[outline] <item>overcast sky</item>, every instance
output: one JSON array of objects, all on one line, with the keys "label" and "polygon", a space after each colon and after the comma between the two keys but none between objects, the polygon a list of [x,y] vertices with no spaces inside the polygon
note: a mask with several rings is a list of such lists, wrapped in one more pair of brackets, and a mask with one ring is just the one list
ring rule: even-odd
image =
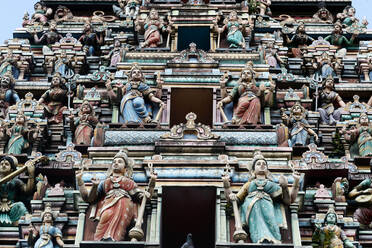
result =
[{"label": "overcast sky", "polygon": [[[33,6],[38,0],[0,0],[1,4],[0,13],[0,43],[7,39],[12,38],[12,33],[15,28],[21,27],[23,15],[27,10],[31,16],[34,12],[33,10]],[[353,0],[353,5],[357,11],[356,13],[360,20],[363,16],[366,16],[370,24],[368,28],[372,28],[372,19],[371,8],[372,0]]]}]

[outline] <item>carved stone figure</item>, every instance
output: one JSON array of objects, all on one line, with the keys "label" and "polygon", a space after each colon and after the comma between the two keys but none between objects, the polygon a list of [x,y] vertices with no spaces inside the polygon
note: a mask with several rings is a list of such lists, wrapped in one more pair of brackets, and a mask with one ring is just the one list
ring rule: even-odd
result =
[{"label": "carved stone figure", "polygon": [[[353,25],[359,25],[359,19],[355,17],[356,11],[356,10],[354,7],[350,6],[346,6],[343,11],[342,13],[338,13],[336,18],[343,22],[342,23],[344,26],[349,27]],[[363,20],[362,25],[367,26],[368,24],[369,23],[365,20]]]},{"label": "carved stone figure", "polygon": [[38,33],[34,33],[34,40],[36,44],[44,44],[46,45],[48,49],[44,48],[43,47],[43,52],[51,51],[51,46],[63,38],[61,34],[59,34],[57,30],[57,26],[56,22],[52,21],[51,20],[48,31],[44,32],[42,36],[39,38],[37,34]]},{"label": "carved stone figure", "polygon": [[28,127],[26,117],[21,111],[17,116],[14,123],[11,127],[8,127],[8,123],[5,124],[5,128],[6,132],[5,133],[0,133],[0,138],[4,138],[5,135],[9,137],[7,145],[5,149],[5,153],[18,155],[23,153],[30,145],[30,142],[34,140],[38,137],[40,130],[39,126],[34,129]]},{"label": "carved stone figure", "polygon": [[357,146],[357,149],[359,153],[358,155],[363,157],[372,156],[372,125],[369,120],[368,115],[365,113],[361,113],[359,119],[359,123],[357,127],[347,131],[345,128],[341,130],[341,133],[344,134],[345,139],[349,142]]},{"label": "carved stone figure", "polygon": [[97,55],[100,49],[99,46],[104,43],[103,42],[103,34],[99,34],[95,32],[94,31],[91,23],[90,22],[86,22],[84,26],[83,34],[80,36],[79,41],[83,44],[88,56],[92,56]]},{"label": "carved stone figure", "polygon": [[39,22],[40,23],[44,25],[48,22],[48,20],[51,15],[53,11],[51,8],[47,8],[45,4],[44,3],[40,1],[40,2],[35,3],[34,6],[35,13],[32,15],[31,19],[31,23]]},{"label": "carved stone figure", "polygon": [[66,78],[70,78],[74,75],[74,71],[73,69],[76,64],[76,59],[74,59],[70,57],[67,56],[66,50],[61,50],[61,53],[58,57],[57,55],[57,59],[54,64],[54,72],[56,72],[60,73],[61,76]]},{"label": "carved stone figure", "polygon": [[135,19],[138,14],[140,5],[140,1],[138,0],[118,0],[119,7],[115,5],[113,5],[113,10],[116,16],[120,18],[122,18],[131,17]]},{"label": "carved stone figure", "polygon": [[29,229],[29,245],[35,248],[61,248],[65,245],[62,239],[62,234],[61,230],[57,227],[53,225],[53,223],[56,217],[51,208],[51,206],[47,205],[41,215],[42,223],[38,232],[32,225]]},{"label": "carved stone figure", "polygon": [[355,200],[360,207],[356,210],[354,214],[354,218],[359,222],[362,229],[371,229],[372,227],[372,182],[370,178],[368,178],[364,180],[352,190],[349,194],[350,198]]},{"label": "carved stone figure", "polygon": [[272,68],[280,68],[282,64],[284,67],[285,62],[282,60],[278,54],[278,49],[275,48],[273,42],[267,42],[269,43],[265,44],[259,48],[259,49],[261,53],[260,54],[262,57],[262,63],[266,63],[267,64]]},{"label": "carved stone figure", "polygon": [[0,118],[5,118],[7,114],[7,111],[8,107],[20,101],[20,99],[18,95],[14,89],[15,80],[10,72],[4,74],[1,78],[0,85]]},{"label": "carved stone figure", "polygon": [[316,71],[317,74],[322,76],[322,78],[333,77],[337,76],[337,72],[341,71],[341,66],[339,62],[331,57],[327,52],[324,52],[321,56],[313,60],[313,67]]},{"label": "carved stone figure", "polygon": [[[241,72],[237,87],[236,85],[229,94],[219,102],[217,104],[217,108],[221,109],[224,105],[234,101],[234,107],[233,116],[231,120],[231,124],[237,124],[241,125],[246,124],[256,124],[260,122],[261,108],[260,96],[262,95],[263,87],[261,87],[265,85],[256,86],[256,80],[255,82],[256,73],[253,69],[251,64],[248,64]],[[222,90],[226,91],[226,86],[227,78],[222,78],[220,83]]]},{"label": "carved stone figure", "polygon": [[322,89],[319,94],[319,99],[321,104],[317,111],[319,111],[322,123],[325,124],[335,124],[336,121],[340,120],[340,118],[341,114],[340,109],[336,109],[337,104],[340,107],[345,107],[345,104],[340,96],[334,90],[334,82],[333,78],[330,76],[324,80],[322,85]]},{"label": "carved stone figure", "polygon": [[217,20],[215,20],[215,24],[216,28],[218,31],[218,33],[222,33],[226,30],[228,31],[227,36],[227,41],[229,44],[231,49],[232,48],[243,48],[243,50],[246,46],[244,37],[241,30],[245,30],[245,26],[248,22],[241,20],[238,16],[236,11],[231,11],[228,17],[224,21],[224,25],[222,28],[218,28],[217,25]]},{"label": "carved stone figure", "polygon": [[271,0],[252,0],[254,1],[250,1],[250,7],[257,10],[257,14],[262,15],[260,16],[267,15],[272,15],[270,8],[271,2]]},{"label": "carved stone figure", "polygon": [[334,18],[332,14],[329,10],[324,7],[321,7],[313,16],[313,21],[315,22],[328,23],[332,23],[334,22]]},{"label": "carved stone figure", "polygon": [[105,56],[105,59],[109,60],[110,62],[109,66],[111,67],[115,67],[119,62],[123,62],[125,58],[127,51],[129,51],[130,48],[131,50],[131,45],[125,44],[123,46],[119,40],[115,40],[113,49],[110,50],[109,54]]},{"label": "carved stone figure", "polygon": [[6,180],[4,178],[17,170],[18,161],[15,157],[11,156],[5,156],[0,159],[0,194],[1,198],[0,209],[0,227],[8,226],[12,226],[17,224],[19,219],[23,216],[28,213],[28,212],[23,202],[18,201],[19,196],[23,194],[29,194],[32,192],[34,184],[34,174],[35,168],[33,163],[29,163],[25,169],[27,168],[29,178],[28,176],[27,184],[23,183],[23,181],[17,178],[12,177]]},{"label": "carved stone figure", "polygon": [[288,143],[290,147],[297,146],[305,146],[307,143],[308,138],[309,134],[314,136],[316,141],[318,140],[318,135],[309,127],[309,123],[306,119],[306,112],[305,108],[301,106],[300,102],[296,102],[296,103],[290,110],[290,117],[287,116],[283,110],[282,113],[282,119],[284,124],[290,128],[290,137],[288,141]]},{"label": "carved stone figure", "polygon": [[337,21],[334,25],[334,29],[331,35],[328,36],[324,38],[324,40],[329,42],[330,44],[338,47],[339,49],[344,48],[350,46],[354,43],[354,41],[358,34],[354,33],[349,41],[344,35],[341,34],[343,33],[342,28],[342,24],[338,22]]},{"label": "carved stone figure", "polygon": [[84,185],[84,181],[82,179],[83,172],[78,172],[76,176],[80,192],[83,200],[92,204],[97,202],[98,208],[95,216],[99,221],[94,236],[94,240],[107,241],[119,241],[124,240],[127,232],[127,228],[133,220],[137,218],[137,205],[136,201],[144,197],[144,192],[140,190],[132,179],[133,167],[133,160],[129,159],[126,151],[123,150],[116,154],[107,174],[109,176],[101,183],[99,179],[91,178],[93,185],[89,192]]},{"label": "carved stone figure", "polygon": [[73,114],[70,117],[71,130],[75,130],[74,141],[74,143],[78,145],[90,145],[91,143],[91,139],[93,135],[94,128],[98,122],[98,118],[94,115],[94,111],[92,106],[88,101],[84,101],[81,106],[78,114],[78,118],[74,118]]},{"label": "carved stone figure", "polygon": [[283,35],[287,43],[288,44],[292,46],[291,50],[294,57],[299,58],[301,58],[303,53],[302,49],[307,47],[309,45],[315,40],[307,34],[305,30],[305,25],[302,21],[297,28],[295,33],[290,40],[287,35]]},{"label": "carved stone figure", "polygon": [[[145,82],[145,79],[142,71],[140,67],[135,63],[130,70],[128,78],[128,82],[123,89],[122,96],[123,94],[120,104],[120,113],[119,122],[124,123],[128,123],[132,122],[137,123],[148,123],[153,121],[157,122],[159,120],[152,120],[151,115],[151,111],[146,107],[145,101],[148,100],[151,102],[159,104],[160,110],[161,112],[165,104],[158,98],[154,94],[150,88]],[[111,82],[106,84],[106,85],[110,98],[115,101],[120,96],[113,91],[111,86]]]},{"label": "carved stone figure", "polygon": [[157,47],[163,43],[162,32],[166,31],[167,29],[162,18],[160,18],[157,10],[153,9],[152,8],[149,14],[144,22],[144,27],[145,31],[144,36],[145,41],[139,46],[143,47]]},{"label": "carved stone figure", "polygon": [[[248,227],[251,241],[254,243],[272,243],[276,244],[281,243],[280,225],[285,228],[285,215],[281,210],[280,203],[282,202],[288,205],[294,200],[298,192],[298,188],[299,176],[294,176],[295,180],[294,190],[289,194],[287,179],[283,175],[279,179],[279,183],[274,182],[272,175],[268,169],[268,165],[266,160],[260,152],[256,151],[253,158],[251,173],[251,176],[248,181],[242,187],[237,194],[229,193],[228,198],[231,201],[237,201],[240,205],[240,217],[242,225]],[[223,176],[224,184],[228,182],[229,178],[228,175],[224,177]]]},{"label": "carved stone figure", "polygon": [[65,84],[65,79],[61,77],[61,73],[55,73],[53,77],[51,82],[50,89],[43,94],[39,100],[39,104],[44,104],[45,110],[48,117],[48,121],[51,123],[58,123],[62,122],[63,118],[62,112],[67,109],[65,105],[67,100],[68,94],[68,90]]},{"label": "carved stone figure", "polygon": [[326,248],[341,248],[345,247],[350,248],[355,247],[347,237],[345,233],[341,228],[337,226],[337,215],[333,207],[330,207],[325,217],[323,228],[318,221],[315,225],[315,230],[312,237],[312,243],[313,247]]},{"label": "carved stone figure", "polygon": [[20,71],[19,69],[21,62],[19,57],[14,55],[12,50],[8,49],[7,54],[3,56],[1,56],[0,64],[0,76],[4,76],[7,72],[10,72],[14,78],[14,79],[18,79],[19,75],[20,75]]}]

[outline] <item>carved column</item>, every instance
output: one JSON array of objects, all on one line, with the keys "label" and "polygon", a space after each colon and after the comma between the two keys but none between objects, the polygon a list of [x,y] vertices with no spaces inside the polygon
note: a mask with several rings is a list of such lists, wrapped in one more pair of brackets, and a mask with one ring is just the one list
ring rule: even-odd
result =
[{"label": "carved column", "polygon": [[89,204],[84,202],[80,202],[78,203],[79,217],[77,227],[76,235],[75,240],[75,245],[79,245],[82,240],[83,240],[85,223],[86,213],[87,210],[89,206]]},{"label": "carved column", "polygon": [[301,240],[301,236],[299,226],[298,214],[299,204],[297,203],[293,203],[290,205],[291,217],[292,234],[292,238],[294,246],[302,246]]}]

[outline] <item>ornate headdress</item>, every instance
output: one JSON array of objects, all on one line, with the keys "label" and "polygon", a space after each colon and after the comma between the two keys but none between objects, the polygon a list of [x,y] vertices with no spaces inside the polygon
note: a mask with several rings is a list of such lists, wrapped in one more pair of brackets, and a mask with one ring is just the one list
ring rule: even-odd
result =
[{"label": "ornate headdress", "polygon": [[0,162],[4,160],[7,160],[10,164],[13,171],[15,171],[16,170],[18,165],[18,161],[17,158],[11,155],[9,155],[2,157],[0,160]]},{"label": "ornate headdress", "polygon": [[[128,150],[124,148],[125,149],[121,149],[114,157],[114,159],[117,158],[122,158],[125,162],[126,175],[125,176],[129,177],[127,178],[132,178],[133,172],[134,161],[128,157]],[[108,175],[109,177],[112,173],[112,169],[110,166],[110,169],[108,171]]]},{"label": "ornate headdress", "polygon": [[55,213],[53,212],[51,207],[51,203],[46,203],[45,206],[44,210],[41,214],[41,220],[43,221],[45,214],[49,213],[49,215],[50,213],[53,219],[53,222],[56,218]]},{"label": "ornate headdress", "polygon": [[329,207],[329,208],[325,216],[324,223],[327,223],[327,216],[330,214],[334,214],[336,217],[336,225],[338,221],[338,218],[337,213],[336,213],[333,205],[332,205],[330,206]]},{"label": "ornate headdress", "polygon": [[141,71],[142,77],[141,81],[144,81],[144,76],[141,68],[137,62],[133,62],[135,63],[132,63],[132,66],[129,72],[129,73],[128,77],[130,81],[132,77],[132,72],[136,69]]}]

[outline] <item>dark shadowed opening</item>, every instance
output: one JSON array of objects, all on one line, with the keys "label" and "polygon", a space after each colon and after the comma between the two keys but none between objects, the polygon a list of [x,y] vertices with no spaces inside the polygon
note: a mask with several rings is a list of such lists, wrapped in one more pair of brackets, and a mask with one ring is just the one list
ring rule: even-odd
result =
[{"label": "dark shadowed opening", "polygon": [[188,113],[192,112],[196,114],[197,118],[196,123],[200,123],[212,126],[213,122],[213,89],[194,89],[176,88],[172,88],[171,93],[171,101],[170,126],[182,123],[186,123],[185,117]]},{"label": "dark shadowed opening", "polygon": [[178,30],[178,42],[177,47],[178,51],[181,51],[189,48],[189,44],[193,42],[197,45],[197,49],[201,49],[205,51],[209,51],[210,49],[210,32],[209,27],[179,27]]},{"label": "dark shadowed opening", "polygon": [[216,189],[213,187],[163,187],[162,206],[162,219],[161,242],[161,248],[180,248],[186,241],[186,237],[188,233],[192,234],[194,245],[194,247],[207,248],[215,248],[215,219]]}]

